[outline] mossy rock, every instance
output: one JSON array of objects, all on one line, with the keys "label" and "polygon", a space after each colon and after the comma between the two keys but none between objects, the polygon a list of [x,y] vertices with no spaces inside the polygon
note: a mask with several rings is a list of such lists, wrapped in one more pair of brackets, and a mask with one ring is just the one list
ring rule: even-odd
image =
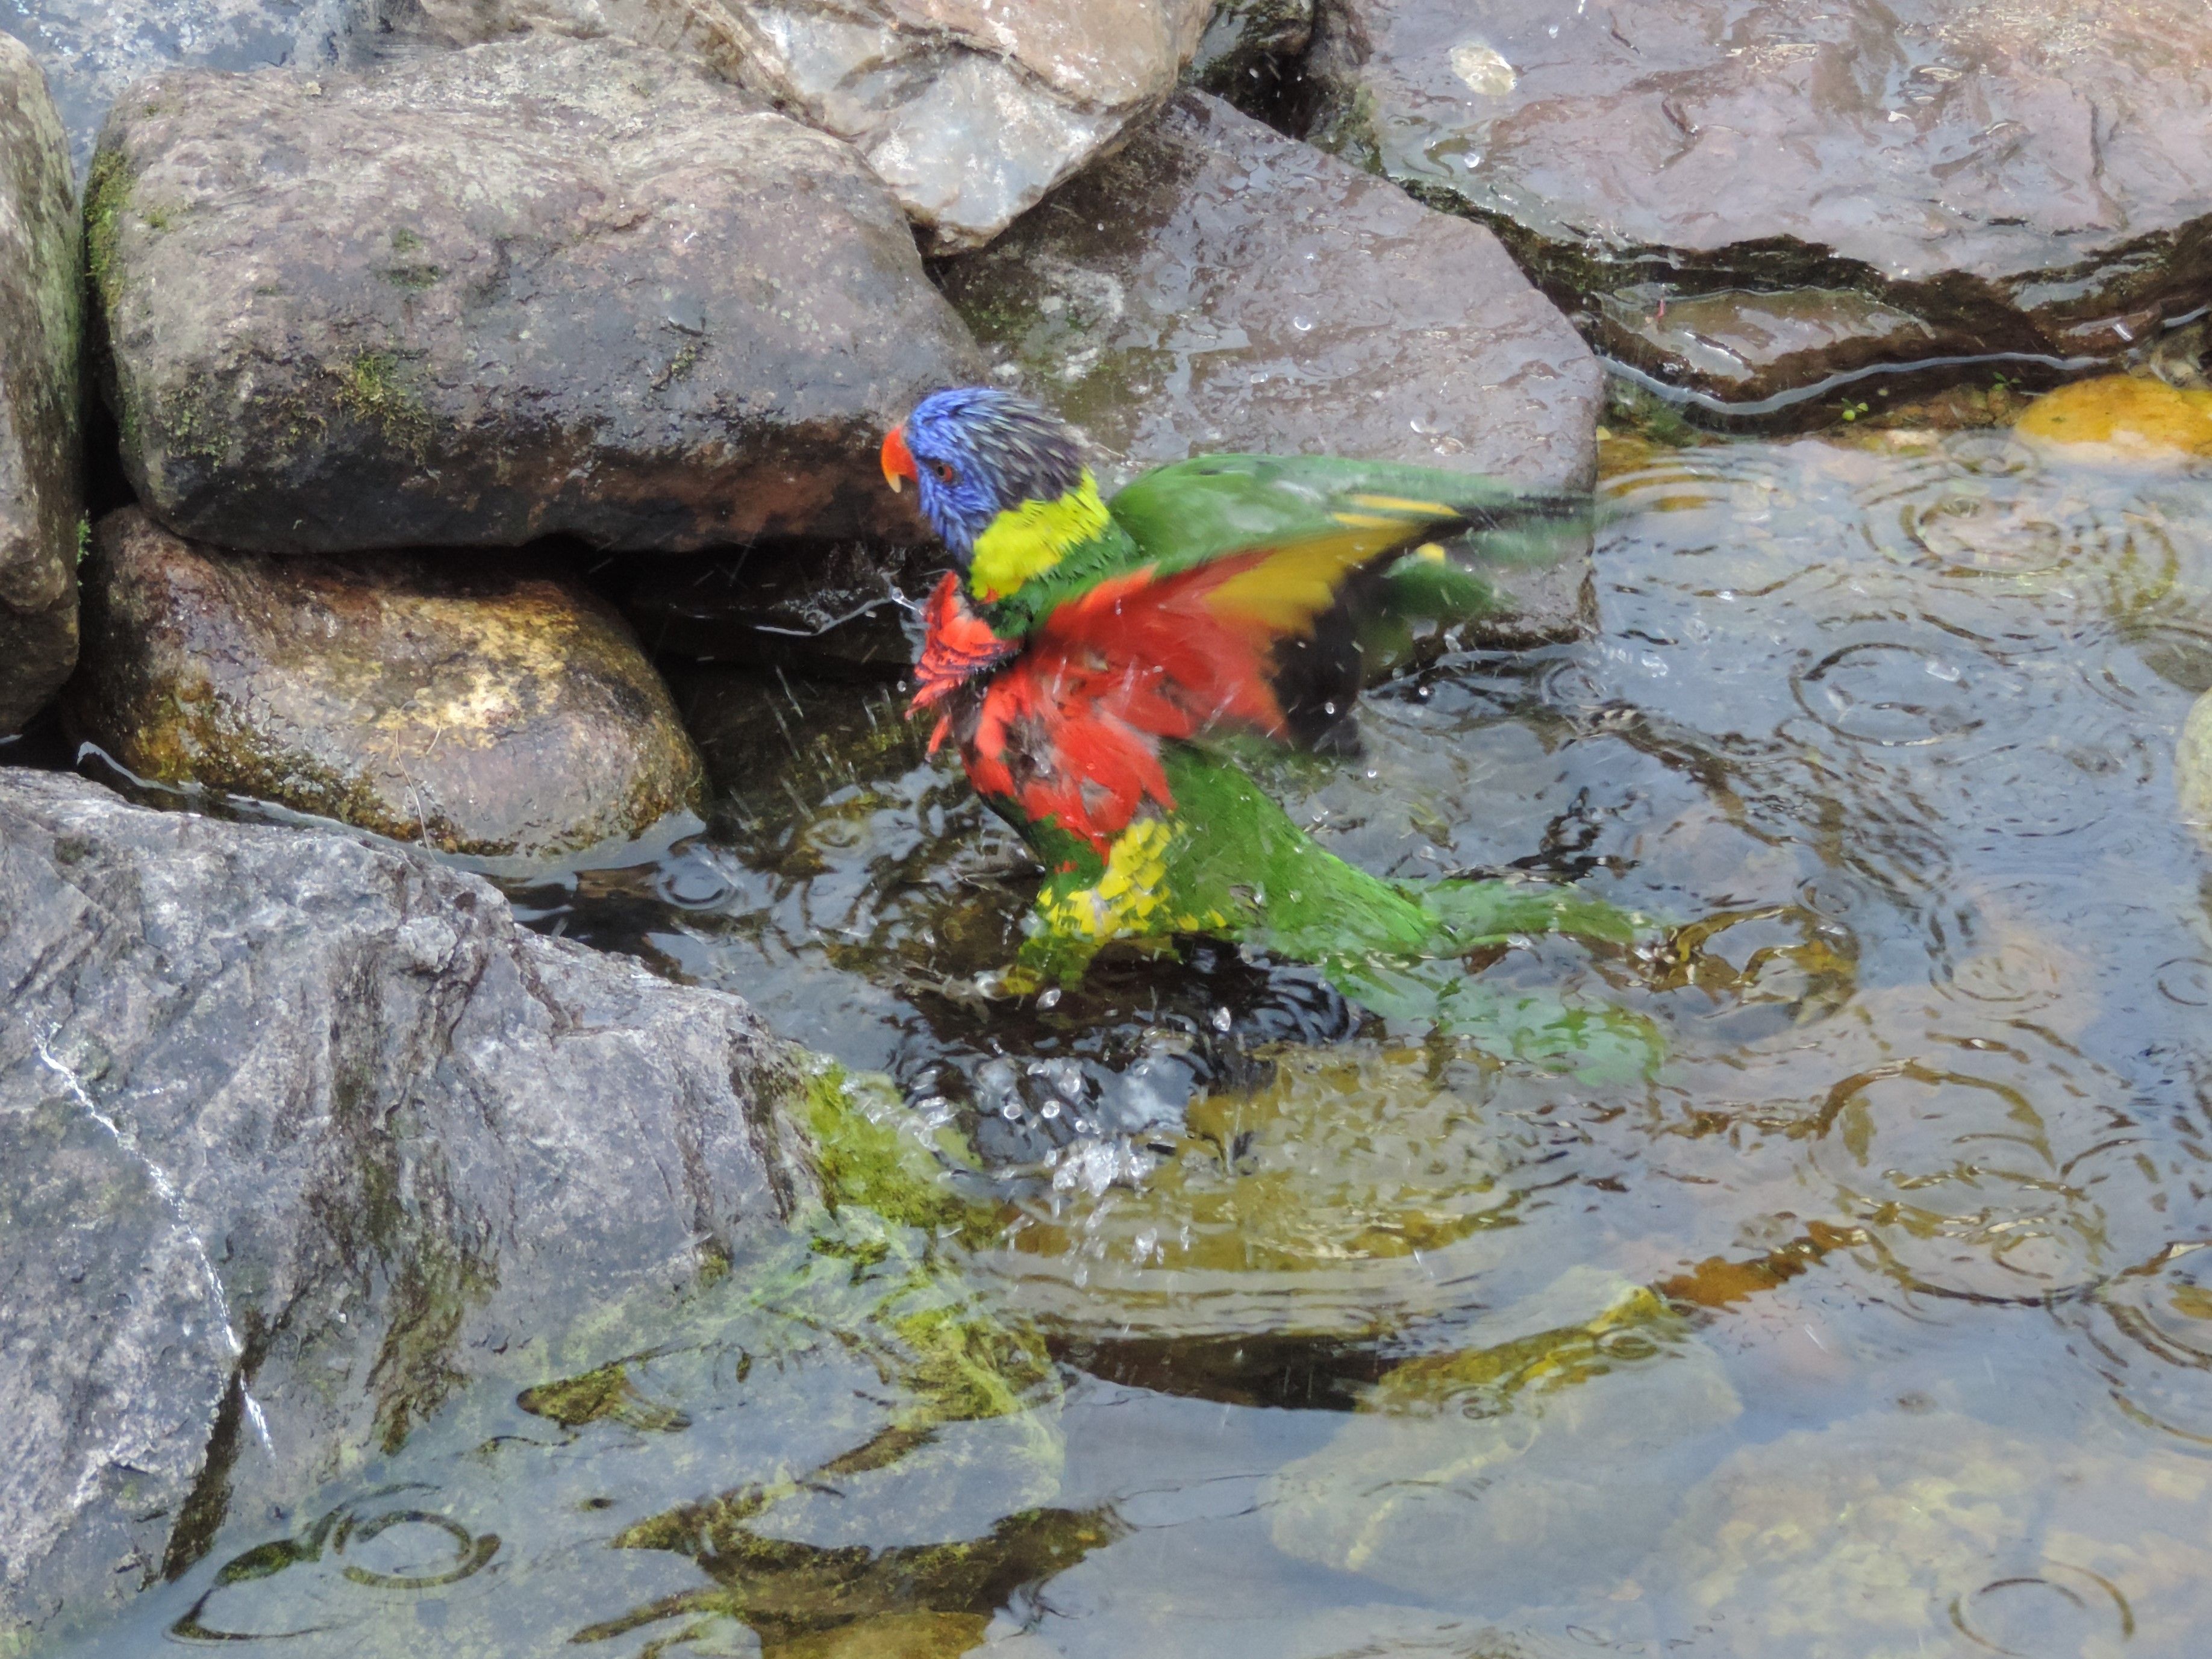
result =
[{"label": "mossy rock", "polygon": [[87,650],[65,707],[72,727],[141,780],[266,800],[453,854],[539,860],[635,835],[699,801],[704,771],[660,681],[621,619],[580,586],[506,560],[457,571],[422,556],[386,556],[342,564],[322,559],[225,554],[173,537],[134,509],[101,521],[86,568]]}]

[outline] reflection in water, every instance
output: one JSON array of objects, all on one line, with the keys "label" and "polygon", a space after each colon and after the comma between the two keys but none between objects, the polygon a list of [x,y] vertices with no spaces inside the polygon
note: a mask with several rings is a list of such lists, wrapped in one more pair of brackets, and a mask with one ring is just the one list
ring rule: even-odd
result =
[{"label": "reflection in water", "polygon": [[1643,951],[1531,938],[1443,969],[1463,996],[1620,1007],[1662,1039],[1661,1064],[1561,1074],[1336,993],[1310,972],[1195,941],[1179,963],[1114,957],[1064,994],[1003,991],[1034,872],[878,689],[702,672],[684,691],[725,793],[711,831],[632,870],[592,870],[519,895],[538,921],[744,994],[799,1038],[896,1079],[915,1121],[972,1146],[992,1223],[933,1279],[881,1239],[818,1253],[777,1310],[742,1295],[759,1266],[650,1331],[611,1323],[604,1348],[523,1394],[469,1395],[301,1515],[235,1517],[210,1559],[72,1652],[139,1652],[156,1629],[314,1654],[547,1652],[578,1636],[623,1659],[716,1654],[1323,1655],[2193,1656],[2212,1617],[2212,951],[2203,860],[2173,810],[2173,737],[2212,672],[2212,481],[2200,471],[2078,465],[2002,433],[1657,451],[1607,486],[1631,509],[1599,549],[1599,635],[1519,656],[1450,653],[1378,690],[1357,764],[1282,762],[1268,781],[1332,848],[1378,872],[1564,878],[1670,925]]}]

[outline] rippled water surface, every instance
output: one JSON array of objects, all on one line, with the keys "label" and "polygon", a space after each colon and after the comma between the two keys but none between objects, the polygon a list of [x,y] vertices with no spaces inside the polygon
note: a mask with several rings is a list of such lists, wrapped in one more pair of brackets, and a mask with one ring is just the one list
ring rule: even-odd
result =
[{"label": "rippled water surface", "polygon": [[1662,452],[1607,487],[1629,512],[1600,543],[1597,637],[1522,656],[1449,655],[1374,696],[1359,762],[1285,764],[1269,781],[1346,857],[1389,872],[1519,870],[1578,880],[1672,927],[1649,957],[1544,943],[1468,965],[1486,986],[1552,988],[1648,1016],[1668,1054],[1648,1079],[1527,1067],[1349,1006],[1310,973],[1195,945],[1179,966],[1111,961],[1051,1005],[996,994],[1031,881],[1021,849],[919,745],[886,689],[704,673],[683,692],[726,791],[714,828],[656,860],[520,894],[545,924],[746,994],[796,1038],[895,1079],[908,1114],[962,1132],[1000,1227],[941,1293],[1050,1346],[1024,1409],[913,1429],[914,1374],[862,1331],[875,1257],[857,1254],[832,1291],[764,1297],[790,1261],[751,1261],[648,1334],[611,1323],[604,1371],[564,1391],[485,1389],[280,1525],[234,1522],[204,1562],[89,1647],[138,1653],[158,1632],[241,1652],[671,1655],[1339,1656],[2199,1654],[2212,1619],[2211,959],[2202,856],[2174,807],[2173,737],[2212,672],[2212,480],[2178,471],[2070,469],[1997,432]]}]

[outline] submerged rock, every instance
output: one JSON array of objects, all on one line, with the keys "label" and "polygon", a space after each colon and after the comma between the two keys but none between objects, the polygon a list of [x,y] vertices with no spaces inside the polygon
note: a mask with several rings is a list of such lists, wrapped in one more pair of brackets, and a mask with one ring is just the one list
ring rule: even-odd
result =
[{"label": "submerged rock", "polygon": [[622,37],[684,52],[858,148],[938,252],[981,246],[1164,99],[1197,46],[1211,0],[1027,0],[1012,6],[976,0],[374,0],[384,27],[402,36],[465,45],[525,30]]},{"label": "submerged rock", "polygon": [[2191,1651],[2212,1608],[2212,1553],[2203,1540],[2203,1468],[2183,1450],[2102,1431],[2066,1445],[1936,1408],[1936,1401],[1915,1392],[1887,1407],[1816,1430],[1796,1429],[1736,1450],[1688,1497],[1640,1579],[1668,1589],[1680,1622],[1701,1632],[1700,1649],[1740,1659],[1778,1653],[1905,1655],[1927,1646],[1927,1632],[1950,1626],[1993,1652],[2096,1655]]},{"label": "submerged rock", "polygon": [[1945,0],[1808,5],[1796,0],[1665,0],[1626,9],[1509,0],[1474,11],[1453,0],[1341,0],[1326,9],[1309,69],[1322,94],[1317,138],[1441,204],[1498,226],[1540,280],[1589,300],[1609,348],[1664,378],[1733,403],[1765,398],[1864,364],[2003,351],[2090,357],[2121,352],[2202,301],[2212,222],[2197,184],[2211,167],[2212,23],[2181,0],[2061,2],[1962,9]]},{"label": "submerged rock", "polygon": [[0,361],[0,738],[13,733],[48,700],[69,673],[76,649],[76,558],[83,491],[79,360],[81,319],[78,221],[64,137],[38,65],[18,42],[0,34],[0,338],[6,342]]},{"label": "submerged rock", "polygon": [[0,30],[22,39],[46,69],[79,177],[89,163],[100,123],[127,86],[149,75],[177,66],[235,71],[289,64],[309,70],[334,65],[350,52],[360,21],[360,0],[16,0],[0,12]]},{"label": "submerged rock", "polygon": [[138,808],[66,775],[0,772],[0,1641],[126,1594],[193,1561],[226,1516],[259,1516],[367,1455],[391,1449],[471,1377],[501,1365],[544,1372],[566,1328],[629,1297],[659,1297],[720,1270],[745,1241],[780,1226],[816,1189],[804,1132],[791,1121],[805,1080],[799,1054],[769,1036],[736,997],[668,985],[633,963],[525,932],[488,884],[394,848],[330,833],[238,825]]},{"label": "submerged rock", "polygon": [[1277,1547],[1299,1559],[1370,1577],[1407,1592],[1500,1615],[1522,1605],[1578,1600],[1577,1592],[1607,1587],[1638,1563],[1677,1506],[1684,1484],[1717,1461],[1718,1435],[1742,1410],[1717,1357],[1684,1330],[1650,1291],[1588,1267],[1571,1269],[1545,1291],[1475,1325],[1462,1352],[1409,1361],[1382,1378],[1329,1446],[1275,1474],[1265,1498]]},{"label": "submerged rock", "polygon": [[898,209],[852,151],[667,54],[606,41],[525,40],[422,58],[362,76],[171,74],[141,84],[107,128],[89,189],[90,262],[106,313],[125,467],[147,509],[176,531],[224,545],[270,551],[514,544],[559,531],[618,549],[689,549],[768,534],[916,536],[910,507],[882,487],[874,448],[925,391],[973,374],[973,343],[928,281]]},{"label": "submerged rock", "polygon": [[[1494,236],[1283,137],[1204,94],[1188,94],[1118,155],[1064,190],[994,247],[951,268],[946,290],[988,345],[1103,451],[1101,477],[1121,477],[1202,451],[1322,452],[1498,474],[1534,485],[1583,489],[1592,481],[1601,379],[1596,362],[1562,315],[1524,279]],[[1572,631],[1580,623],[1586,559],[1511,576],[1504,581],[1516,608],[1498,631],[1519,639]]]},{"label": "submerged rock", "polygon": [[343,565],[324,558],[221,553],[175,538],[132,508],[102,520],[87,565],[86,657],[64,709],[73,729],[142,779],[262,799],[449,853],[539,859],[635,836],[669,813],[696,805],[703,769],[660,680],[618,617],[575,582],[539,574],[512,558],[453,570],[449,557],[382,554]]},{"label": "submerged rock", "polygon": [[2212,691],[2207,691],[2191,706],[2178,738],[2175,758],[2176,788],[2183,819],[2201,841],[2212,848]]}]

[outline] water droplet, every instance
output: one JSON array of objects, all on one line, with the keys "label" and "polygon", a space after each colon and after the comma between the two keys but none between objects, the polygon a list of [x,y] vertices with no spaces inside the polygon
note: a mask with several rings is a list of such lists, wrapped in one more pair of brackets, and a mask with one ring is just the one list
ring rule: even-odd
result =
[{"label": "water droplet", "polygon": [[1311,317],[1301,313],[1292,315],[1291,323],[1294,329],[1302,333],[1310,332],[1315,325],[1315,321]]},{"label": "water droplet", "polygon": [[1233,1019],[1231,1011],[1224,1006],[1216,1008],[1212,1016],[1212,1023],[1217,1032],[1226,1033],[1231,1029]]},{"label": "water droplet", "polygon": [[1062,994],[1060,990],[1055,988],[1045,991],[1037,997],[1037,1006],[1042,1010],[1049,1010],[1057,1006],[1061,1000]]},{"label": "water droplet", "polygon": [[1060,1104],[1056,1101],[1047,1101],[1040,1109],[1040,1116],[1048,1121],[1056,1120],[1060,1115],[1061,1111]]}]

